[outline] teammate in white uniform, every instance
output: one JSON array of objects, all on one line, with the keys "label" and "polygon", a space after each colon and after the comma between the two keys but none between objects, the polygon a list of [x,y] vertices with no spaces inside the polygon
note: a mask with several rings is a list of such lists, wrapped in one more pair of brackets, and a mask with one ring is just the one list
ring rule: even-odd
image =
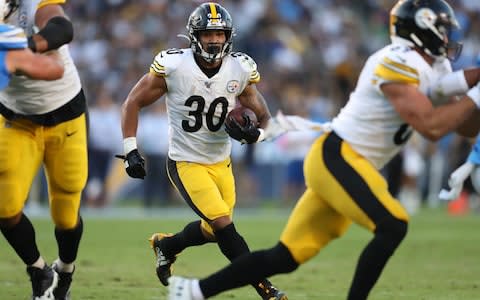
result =
[{"label": "teammate in white uniform", "polygon": [[[374,53],[367,61],[361,73],[356,87],[347,104],[332,122],[332,131],[324,134],[313,144],[304,164],[306,189],[293,211],[277,245],[272,248],[242,256],[227,267],[201,281],[172,276],[170,284],[174,286],[169,295],[170,300],[195,300],[209,298],[221,292],[248,284],[251,280],[294,271],[300,265],[312,258],[331,241],[343,234],[353,221],[373,233],[373,238],[360,255],[347,298],[351,300],[362,300],[367,298],[387,262],[407,233],[408,216],[404,208],[388,191],[387,184],[378,170],[394,156],[405,143],[414,130],[433,141],[456,129],[469,136],[474,136],[479,128],[480,107],[479,70],[452,72],[447,57],[454,44],[449,42],[449,33],[457,24],[453,10],[444,0],[401,0],[392,9],[390,17],[392,44]],[[468,94],[458,101],[448,101],[449,96]]]},{"label": "teammate in white uniform", "polygon": [[[33,80],[21,75],[13,76],[7,88],[0,92],[0,143],[1,147],[0,164],[0,185],[3,193],[0,199],[0,229],[8,242],[27,266],[27,270],[32,285],[33,299],[69,299],[74,263],[83,231],[83,227],[79,212],[81,193],[86,182],[87,174],[86,104],[77,70],[69,54],[68,43],[73,39],[73,26],[65,15],[61,5],[66,0],[7,0],[8,5],[19,8],[8,19],[27,33],[29,48],[35,52],[58,52],[64,67],[64,72],[61,78],[53,81]],[[22,211],[32,182],[43,163],[48,183],[50,211],[55,227],[55,236],[58,247],[58,258],[51,268],[43,259],[36,244],[34,227]]]},{"label": "teammate in white uniform", "polygon": [[[214,3],[204,3],[197,7],[189,17],[187,27],[192,49],[172,49],[160,52],[155,58],[148,74],[144,75],[131,91],[123,105],[122,114],[122,128],[124,139],[124,158],[127,172],[133,178],[145,178],[144,160],[137,149],[136,138],[139,111],[143,107],[152,103],[165,95],[169,124],[169,146],[167,166],[169,178],[188,204],[202,220],[188,223],[182,231],[174,235],[158,233],[152,235],[151,244],[157,258],[156,271],[159,279],[163,285],[168,285],[168,279],[171,275],[171,266],[179,253],[188,247],[202,245],[209,242],[217,242],[222,253],[230,260],[249,252],[249,248],[240,234],[236,231],[232,218],[235,201],[235,187],[230,158],[231,146],[229,135],[236,139],[252,143],[263,139],[262,132],[249,118],[243,127],[233,124],[227,129],[224,124],[227,114],[235,107],[237,100],[240,104],[253,110],[258,117],[260,127],[266,126],[270,113],[263,98],[254,86],[260,79],[256,64],[248,55],[241,53],[231,53],[233,32],[231,15],[221,5]],[[265,277],[251,282],[262,299],[286,299],[285,294],[276,289]],[[166,133],[159,132],[158,138],[165,138]]]},{"label": "teammate in white uniform", "polygon": [[12,74],[22,74],[32,79],[53,80],[61,78],[64,70],[63,63],[57,54],[53,53],[48,56],[33,53],[28,47],[27,38],[24,32],[21,28],[5,23],[16,7],[12,6],[5,0],[0,0],[0,90],[5,88],[9,84]]}]

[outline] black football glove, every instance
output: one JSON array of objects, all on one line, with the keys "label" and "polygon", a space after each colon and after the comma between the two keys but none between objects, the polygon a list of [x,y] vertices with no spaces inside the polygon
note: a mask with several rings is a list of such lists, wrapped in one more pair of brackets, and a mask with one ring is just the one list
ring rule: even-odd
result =
[{"label": "black football glove", "polygon": [[133,178],[138,178],[143,179],[146,175],[145,165],[145,161],[144,159],[140,154],[137,149],[135,149],[131,151],[125,156],[126,155],[115,155],[115,157],[119,158],[124,160],[125,164],[126,171],[129,176]]},{"label": "black football glove", "polygon": [[260,135],[260,132],[256,125],[248,116],[244,115],[243,117],[245,120],[245,126],[240,125],[233,117],[228,123],[225,123],[225,129],[229,136],[236,140],[241,142],[242,144],[244,143],[251,144],[257,142]]}]

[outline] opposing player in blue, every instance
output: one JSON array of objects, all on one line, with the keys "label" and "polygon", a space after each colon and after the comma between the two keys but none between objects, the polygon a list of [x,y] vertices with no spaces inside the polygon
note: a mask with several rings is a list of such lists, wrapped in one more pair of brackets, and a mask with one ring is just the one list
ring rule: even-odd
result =
[{"label": "opposing player in blue", "polygon": [[49,55],[36,54],[29,49],[26,35],[22,29],[5,23],[5,21],[12,12],[16,8],[13,2],[8,2],[5,0],[0,0],[0,86],[0,90],[5,88],[9,84],[12,74],[21,74],[33,79],[54,80],[61,78],[63,74],[64,70],[63,64],[55,52],[53,52]]}]

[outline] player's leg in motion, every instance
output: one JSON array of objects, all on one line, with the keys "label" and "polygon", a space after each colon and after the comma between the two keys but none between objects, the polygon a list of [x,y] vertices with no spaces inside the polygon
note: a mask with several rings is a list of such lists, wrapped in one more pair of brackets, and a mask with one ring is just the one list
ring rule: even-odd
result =
[{"label": "player's leg in motion", "polygon": [[[170,268],[162,267],[162,256],[171,263],[175,260],[175,255],[187,247],[204,244],[210,241],[216,241],[221,251],[228,259],[232,260],[249,251],[248,245],[243,238],[237,231],[231,219],[235,202],[235,194],[234,181],[230,159],[213,165],[206,165],[168,161],[168,173],[171,180],[191,208],[201,217],[202,221],[193,222],[187,225],[183,231],[172,236],[157,238],[157,274],[164,285],[168,285],[168,278],[171,274]],[[277,290],[267,279],[263,278],[261,280],[249,281],[255,288],[262,299],[282,299],[274,297],[284,295],[282,291]],[[166,271],[159,274],[159,269]]]},{"label": "player's leg in motion", "polygon": [[87,175],[86,123],[84,114],[77,118],[45,129],[45,165],[49,190],[51,214],[55,225],[55,235],[58,247],[58,258],[53,262],[53,267],[59,275],[58,287],[54,291],[55,299],[70,299],[70,287],[75,267],[74,263],[77,257],[78,250],[83,231],[83,223],[79,213],[81,193],[86,183]]},{"label": "player's leg in motion", "polygon": [[[355,153],[335,135],[325,135],[315,142],[305,162],[305,175],[307,190],[298,202],[290,217],[279,244],[271,249],[256,252],[240,257],[230,265],[216,273],[200,281],[183,279],[178,277],[172,278],[171,299],[199,299],[208,298],[228,290],[246,285],[250,280],[294,271],[298,266],[317,254],[328,242],[342,235],[348,227],[352,220],[374,232],[374,237],[364,250],[360,257],[348,297],[349,300],[359,300],[366,299],[381,273],[386,263],[406,234],[408,217],[404,209],[388,192],[386,182],[376,169],[361,156]],[[178,298],[175,294],[181,295],[179,288],[188,290],[191,298]]]},{"label": "player's leg in motion", "polygon": [[356,223],[368,229],[374,233],[373,239],[369,242],[360,255],[348,296],[349,300],[357,300],[366,299],[368,295],[380,276],[386,264],[407,233],[408,215],[399,202],[389,193],[386,181],[373,166],[336,135],[332,133],[326,139],[322,147],[323,159],[318,165],[324,165],[325,175],[328,181],[325,186],[332,187],[325,191],[324,196],[332,207]]},{"label": "player's leg in motion", "polygon": [[40,146],[42,142],[41,135],[38,135],[40,127],[26,120],[8,121],[0,115],[0,188],[2,192],[0,198],[0,229],[5,238],[27,267],[27,272],[30,278],[32,286],[32,299],[53,299],[53,289],[57,286],[58,276],[45,262],[41,256],[36,243],[34,226],[22,211],[27,198],[29,189],[40,165],[43,152]]}]

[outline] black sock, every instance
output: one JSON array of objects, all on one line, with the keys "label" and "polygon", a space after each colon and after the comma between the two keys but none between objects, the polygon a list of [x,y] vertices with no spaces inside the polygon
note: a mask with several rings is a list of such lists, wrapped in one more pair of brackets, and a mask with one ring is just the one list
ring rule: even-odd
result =
[{"label": "black sock", "polygon": [[67,264],[73,263],[77,256],[80,241],[82,236],[83,230],[83,222],[81,217],[79,215],[78,219],[78,223],[75,228],[66,230],[61,230],[55,227],[55,236],[57,241],[59,257],[61,261]]},{"label": "black sock", "polygon": [[233,222],[225,227],[220,230],[216,231],[215,234],[217,241],[219,247],[222,253],[231,261],[243,254],[250,252],[249,248],[243,237],[237,232]]},{"label": "black sock", "polygon": [[175,235],[164,240],[162,249],[163,253],[166,257],[172,257],[184,250],[186,248],[192,246],[197,246],[205,244],[212,241],[207,240],[205,236],[203,235],[200,224],[201,224],[201,221],[193,221],[185,226],[183,230]]},{"label": "black sock", "polygon": [[247,285],[253,282],[260,282],[266,278],[276,274],[285,273],[289,273],[293,271],[298,267],[298,263],[294,260],[288,249],[283,244],[279,243],[274,247],[267,250],[256,251],[249,254],[243,255],[234,260],[230,265],[210,276],[204,279],[199,282],[203,295],[207,298],[214,296],[222,292]]},{"label": "black sock", "polygon": [[407,223],[403,221],[392,218],[377,225],[377,229],[373,238],[363,251],[359,259],[349,293],[347,300],[360,300],[367,299],[369,293],[377,281],[387,262],[405,236],[407,231]]},{"label": "black sock", "polygon": [[19,223],[14,226],[10,228],[2,228],[1,231],[6,239],[18,255],[26,265],[31,265],[39,259],[40,255],[39,251],[37,247],[36,240],[35,231],[33,226],[29,219],[22,213]]}]

